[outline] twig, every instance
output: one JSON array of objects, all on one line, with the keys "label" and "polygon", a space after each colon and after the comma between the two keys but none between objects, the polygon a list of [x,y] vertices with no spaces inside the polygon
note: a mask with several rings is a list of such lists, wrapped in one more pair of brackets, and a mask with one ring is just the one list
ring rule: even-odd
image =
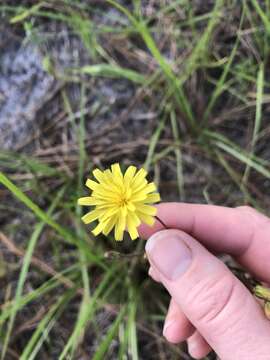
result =
[{"label": "twig", "polygon": [[158,221],[165,229],[169,229],[167,225],[156,215],[155,217],[157,221],[158,219]]},{"label": "twig", "polygon": [[[36,257],[32,256],[31,260],[31,264],[37,267],[38,268],[42,271],[52,276],[53,276],[57,277],[60,282],[67,288],[72,288],[76,287],[76,284],[71,280],[62,275],[55,270],[47,264],[41,260]],[[5,245],[7,249],[15,255],[19,257],[24,257],[25,253],[22,249],[18,248],[8,237],[1,232],[0,233],[0,241]],[[102,307],[108,311],[115,315],[117,315],[119,311],[115,309],[113,305],[109,304],[102,304]],[[76,290],[77,295],[83,296],[84,292],[82,288],[80,288]],[[1,306],[0,307],[1,308],[7,305],[5,304]]]},{"label": "twig", "polygon": [[[66,287],[70,289],[76,287],[75,283],[69,279],[59,273],[47,264],[41,260],[36,257],[32,256],[31,260],[31,264],[35,266],[45,273],[50,274],[48,275],[54,276]],[[5,245],[8,250],[14,254],[19,257],[24,257],[25,255],[25,251],[19,248],[5,235],[1,232],[0,233],[0,241]],[[81,295],[83,295],[83,289],[79,288],[81,289],[77,289],[77,293]]]},{"label": "twig", "polygon": [[[74,282],[60,274],[47,264],[38,258],[33,256],[31,259],[31,264],[32,264],[44,272],[50,275],[57,277],[62,284],[68,288],[72,288],[76,286]],[[24,257],[25,251],[17,247],[7,236],[0,232],[0,241],[5,245],[7,249],[15,255],[19,257]],[[159,340],[160,341],[164,342],[167,341],[160,336],[160,335],[155,333],[145,326],[140,322],[136,321],[137,328],[143,332]],[[110,313],[117,316],[119,312],[119,308],[114,305],[106,303],[107,304],[100,304],[102,308],[103,308]],[[82,297],[84,293],[82,287],[76,291]],[[182,351],[177,349],[178,354],[181,354],[186,359],[185,355]],[[5,307],[8,304],[5,304],[0,307],[1,308]],[[15,352],[13,355],[15,356]]]}]

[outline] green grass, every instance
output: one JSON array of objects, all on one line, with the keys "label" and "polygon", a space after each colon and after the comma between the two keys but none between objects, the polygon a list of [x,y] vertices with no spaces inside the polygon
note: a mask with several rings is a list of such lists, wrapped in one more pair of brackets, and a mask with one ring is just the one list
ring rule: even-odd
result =
[{"label": "green grass", "polygon": [[[113,162],[120,162],[125,166],[132,163],[146,168],[159,187],[163,200],[212,203],[228,206],[249,204],[268,214],[270,206],[270,164],[267,149],[270,139],[267,110],[270,86],[268,64],[270,44],[270,1],[244,0],[216,0],[215,4],[198,7],[188,0],[178,0],[165,3],[157,0],[157,9],[144,8],[141,1],[134,0],[128,7],[115,0],[107,0],[106,4],[95,6],[88,3],[63,0],[32,3],[26,1],[13,5],[0,3],[0,13],[13,30],[44,50],[43,68],[62,83],[56,96],[61,105],[61,120],[53,119],[54,125],[39,136],[40,149],[28,150],[0,150],[0,196],[4,196],[0,206],[3,217],[3,234],[25,254],[21,259],[7,256],[8,250],[4,253],[5,270],[2,276],[8,286],[1,292],[0,334],[2,360],[14,353],[21,359],[37,359],[55,355],[60,359],[74,359],[85,356],[92,359],[148,359],[155,352],[157,359],[190,359],[181,347],[167,345],[161,334],[169,296],[147,277],[147,262],[139,257],[106,259],[104,255],[107,251],[129,253],[143,251],[144,241],[115,243],[112,237],[95,239],[81,221],[82,210],[77,204],[77,198],[85,194],[84,181],[94,167],[104,168]],[[79,38],[90,62],[72,66],[62,71],[56,66],[49,44],[56,35],[48,27],[45,32],[42,26],[53,22],[68,30],[69,35]],[[102,85],[112,92],[120,86],[123,100],[94,92]],[[69,90],[71,84],[76,84],[79,94],[76,107]],[[34,262],[35,257],[53,269],[51,275]]]},{"label": "green grass", "polygon": [[[26,250],[22,267],[18,280],[18,282],[15,294],[14,302],[12,305],[11,313],[4,342],[2,353],[2,359],[4,359],[9,341],[11,333],[14,323],[17,311],[22,295],[24,285],[29,269],[31,258],[38,240],[44,228],[45,223],[41,222],[36,225],[35,229],[32,234],[31,238],[29,240],[28,246]],[[63,195],[65,190],[64,186],[57,195],[49,210],[48,211],[48,215],[50,215],[57,205]]]}]

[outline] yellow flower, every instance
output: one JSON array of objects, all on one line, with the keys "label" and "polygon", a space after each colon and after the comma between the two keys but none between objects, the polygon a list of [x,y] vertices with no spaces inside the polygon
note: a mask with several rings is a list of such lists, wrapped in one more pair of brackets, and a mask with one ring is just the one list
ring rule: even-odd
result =
[{"label": "yellow flower", "polygon": [[156,190],[154,182],[148,183],[146,179],[147,172],[143,169],[137,170],[135,166],[129,166],[124,175],[121,170],[120,165],[117,163],[112,165],[110,169],[103,171],[96,169],[92,172],[98,182],[88,179],[85,185],[92,191],[91,196],[78,199],[78,204],[88,206],[95,206],[95,209],[83,216],[82,220],[86,225],[98,219],[98,224],[92,232],[96,236],[101,233],[108,235],[114,227],[114,232],[115,240],[123,240],[124,230],[128,231],[132,240],[136,239],[139,235],[138,234],[137,228],[142,222],[152,226],[155,220],[154,217],[157,211],[155,207],[148,205],[160,201],[160,197]]}]

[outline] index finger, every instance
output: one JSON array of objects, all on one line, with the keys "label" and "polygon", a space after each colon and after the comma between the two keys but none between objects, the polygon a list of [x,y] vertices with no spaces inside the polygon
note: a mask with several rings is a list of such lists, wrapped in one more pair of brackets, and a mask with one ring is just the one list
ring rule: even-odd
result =
[{"label": "index finger", "polygon": [[[175,228],[187,232],[212,251],[231,254],[242,264],[248,268],[258,276],[265,281],[270,281],[270,268],[269,264],[270,254],[270,222],[267,217],[253,209],[248,207],[231,208],[211,205],[180,203],[162,203],[156,206],[158,210],[157,215],[168,228]],[[165,227],[157,220],[152,228],[145,225],[140,226],[139,233],[144,238],[148,238],[154,233]]]}]

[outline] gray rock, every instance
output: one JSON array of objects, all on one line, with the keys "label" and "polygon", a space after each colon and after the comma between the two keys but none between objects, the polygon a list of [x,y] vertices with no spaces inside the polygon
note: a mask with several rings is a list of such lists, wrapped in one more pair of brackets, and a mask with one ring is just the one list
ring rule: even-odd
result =
[{"label": "gray rock", "polygon": [[43,116],[40,116],[40,112],[50,100],[54,98],[56,93],[62,85],[63,82],[55,79],[52,75],[45,71],[43,63],[46,56],[49,55],[58,73],[64,73],[66,68],[77,65],[82,62],[89,62],[89,56],[83,48],[81,42],[77,36],[70,36],[67,28],[62,25],[51,22],[48,30],[44,27],[38,29],[37,38],[22,38],[13,34],[9,28],[6,30],[1,29],[0,50],[1,50],[0,61],[0,149],[11,149],[16,150],[23,146],[26,141],[39,129],[42,124]]},{"label": "gray rock", "polygon": [[[32,135],[37,127],[36,118],[36,113],[52,95],[55,91],[56,87],[56,82],[53,77],[44,71],[42,66],[43,56],[38,47],[30,43],[24,44],[16,39],[10,37],[10,41],[6,42],[4,46],[1,50],[0,65],[0,149],[12,149],[22,145],[27,138]],[[3,35],[8,37],[8,31]]]}]

